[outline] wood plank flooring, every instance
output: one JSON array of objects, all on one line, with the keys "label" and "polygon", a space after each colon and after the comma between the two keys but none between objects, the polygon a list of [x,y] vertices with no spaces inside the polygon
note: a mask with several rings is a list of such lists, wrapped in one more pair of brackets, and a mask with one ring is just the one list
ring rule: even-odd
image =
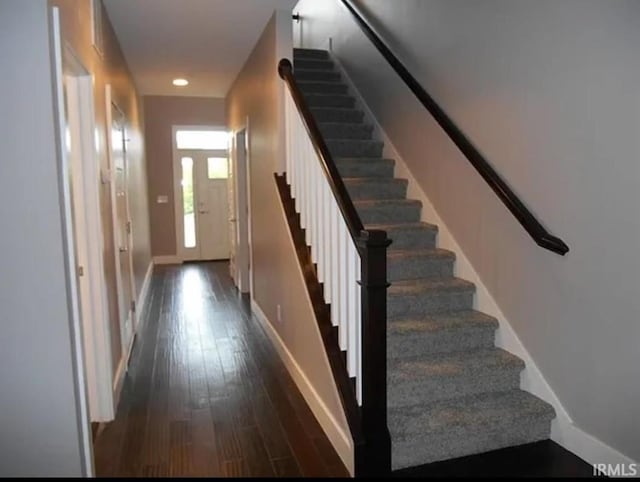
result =
[{"label": "wood plank flooring", "polygon": [[237,292],[228,274],[228,262],[216,262],[171,266],[157,266],[154,271],[141,331],[134,348],[115,420],[99,430],[94,447],[97,476],[163,477],[168,476],[246,476],[317,477],[348,476],[347,471],[320,427],[257,321],[251,315],[248,299]]},{"label": "wood plank flooring", "polygon": [[529,444],[507,448],[490,452],[453,459],[395,471],[392,476],[402,478],[430,478],[467,477],[479,478],[498,477],[574,478],[587,478],[594,477],[593,469],[591,465],[551,440],[546,440]]}]

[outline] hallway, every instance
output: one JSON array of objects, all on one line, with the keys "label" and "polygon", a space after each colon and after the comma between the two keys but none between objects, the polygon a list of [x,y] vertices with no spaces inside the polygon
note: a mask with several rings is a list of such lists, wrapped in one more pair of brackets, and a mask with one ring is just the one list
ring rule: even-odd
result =
[{"label": "hallway", "polygon": [[306,404],[259,324],[251,315],[248,299],[237,292],[228,273],[228,262],[205,263],[155,267],[140,335],[135,343],[116,418],[99,433],[94,445],[96,475],[101,476],[346,476],[346,470]]}]

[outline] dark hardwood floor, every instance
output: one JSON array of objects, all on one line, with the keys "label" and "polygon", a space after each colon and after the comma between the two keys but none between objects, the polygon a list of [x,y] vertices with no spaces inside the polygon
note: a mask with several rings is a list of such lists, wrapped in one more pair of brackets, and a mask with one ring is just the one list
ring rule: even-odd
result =
[{"label": "dark hardwood floor", "polygon": [[[258,322],[252,318],[248,299],[237,292],[229,276],[227,262],[155,267],[141,333],[135,344],[115,421],[95,429],[94,451],[97,475],[102,477],[131,476],[151,477],[180,476],[346,477],[348,473],[305,402]],[[533,444],[396,471],[393,475],[399,477],[499,477],[503,476],[570,477],[592,476],[591,466],[551,441]]]},{"label": "dark hardwood floor", "polygon": [[141,333],[135,345],[115,420],[100,429],[94,448],[97,476],[348,476],[347,472],[286,370],[258,322],[252,318],[247,297],[239,295],[229,276],[227,262],[155,267]]},{"label": "dark hardwood floor", "polygon": [[453,477],[495,478],[500,477],[529,477],[546,478],[550,477],[577,478],[594,477],[592,466],[554,442],[550,440],[538,442],[450,460],[394,471],[393,476],[402,478]]}]

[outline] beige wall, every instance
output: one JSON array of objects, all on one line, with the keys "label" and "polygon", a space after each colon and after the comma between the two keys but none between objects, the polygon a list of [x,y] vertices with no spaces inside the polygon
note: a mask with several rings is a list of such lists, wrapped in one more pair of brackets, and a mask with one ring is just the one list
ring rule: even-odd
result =
[{"label": "beige wall", "polygon": [[[248,116],[249,120],[249,141],[253,268],[254,288],[253,297],[273,326],[329,411],[336,419],[345,433],[349,432],[306,290],[280,202],[273,175],[282,168],[284,147],[282,143],[283,123],[281,104],[283,84],[276,72],[277,63],[282,44],[277,47],[276,24],[275,14],[268,24],[230,91],[227,98],[227,115],[229,128],[234,132],[244,127]],[[282,14],[285,29],[283,41],[287,40],[286,29],[290,29],[290,12]],[[281,305],[282,321],[277,323],[277,306]]]},{"label": "beige wall", "polygon": [[[638,94],[640,28],[640,2],[629,0],[487,0],[480,2],[457,0],[363,0],[359,2],[416,78],[427,88],[551,232],[565,239],[572,251],[564,258],[537,247],[365,38],[339,2],[300,1],[297,10],[304,19],[294,38],[308,47],[323,47],[332,39],[333,50],[350,74],[377,118],[486,285],[577,427],[630,458],[640,461],[640,381],[637,368],[640,364],[640,298],[637,291],[640,284],[640,223],[638,218],[640,170],[640,98]],[[586,448],[595,443],[587,436],[580,436]]]},{"label": "beige wall", "polygon": [[[198,125],[225,126],[225,100],[221,98],[158,96],[145,96],[143,100],[144,105],[146,150],[147,156],[150,217],[151,225],[151,248],[153,256],[169,256],[177,254],[176,237],[176,226],[174,204],[173,155],[172,125],[194,126]],[[157,196],[168,195],[169,202],[165,204],[157,204]]]},{"label": "beige wall", "polygon": [[[72,49],[83,65],[94,76],[95,117],[100,168],[106,170],[108,165],[106,138],[107,133],[105,97],[105,85],[112,84],[112,99],[125,114],[127,121],[126,129],[129,140],[127,157],[129,172],[129,199],[132,221],[134,278],[138,295],[151,260],[145,160],[143,140],[143,119],[138,95],[126,62],[106,13],[103,8],[102,23],[104,42],[104,57],[100,57],[92,46],[90,0],[50,0],[50,5],[59,7],[63,39]],[[101,199],[104,236],[104,263],[106,274],[110,318],[112,327],[111,334],[114,372],[121,358],[121,347],[117,305],[112,224],[108,184],[101,184]]]}]

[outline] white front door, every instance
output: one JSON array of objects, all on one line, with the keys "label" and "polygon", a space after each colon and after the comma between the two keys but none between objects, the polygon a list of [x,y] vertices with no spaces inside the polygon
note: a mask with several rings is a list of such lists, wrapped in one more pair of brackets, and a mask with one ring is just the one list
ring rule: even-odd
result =
[{"label": "white front door", "polygon": [[177,170],[180,174],[180,192],[176,195],[179,217],[177,224],[179,232],[180,251],[182,259],[186,261],[203,260],[220,260],[229,258],[230,249],[228,220],[229,216],[228,189],[228,159],[217,151],[197,150],[178,150],[177,163]]}]

